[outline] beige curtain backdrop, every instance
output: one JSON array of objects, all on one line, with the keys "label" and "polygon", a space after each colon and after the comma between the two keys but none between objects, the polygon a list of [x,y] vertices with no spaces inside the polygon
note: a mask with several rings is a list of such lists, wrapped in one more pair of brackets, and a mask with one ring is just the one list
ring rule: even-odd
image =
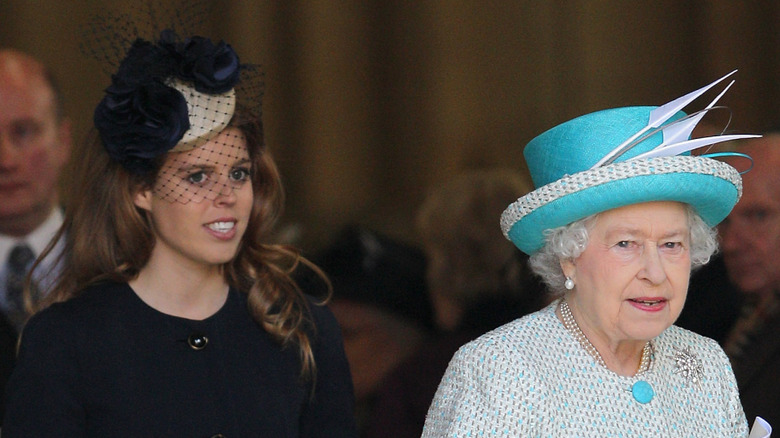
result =
[{"label": "beige curtain backdrop", "polygon": [[[282,225],[297,232],[299,244],[310,251],[327,242],[340,227],[353,221],[414,242],[413,216],[427,189],[466,169],[496,166],[524,170],[522,148],[533,136],[569,118],[604,108],[631,105],[660,105],[738,68],[737,82],[723,102],[733,110],[732,130],[757,131],[779,126],[780,2],[583,0],[579,1],[477,0],[352,1],[214,0],[207,18],[208,36],[228,40],[245,61],[263,64],[265,73],[264,120],[268,144],[280,166],[289,197]],[[53,66],[67,98],[66,110],[75,122],[77,140],[82,140],[91,126],[92,112],[110,78],[79,52],[79,38],[85,22],[95,13],[126,10],[140,0],[0,0],[0,45],[28,51]]]}]

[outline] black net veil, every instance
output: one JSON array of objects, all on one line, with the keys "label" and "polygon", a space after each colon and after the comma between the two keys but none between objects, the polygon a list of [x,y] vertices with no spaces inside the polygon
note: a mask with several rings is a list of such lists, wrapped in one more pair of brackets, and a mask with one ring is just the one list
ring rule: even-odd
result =
[{"label": "black net veil", "polygon": [[201,36],[209,6],[206,0],[174,1],[151,0],[139,3],[126,13],[106,13],[94,16],[83,30],[80,48],[85,55],[98,61],[112,81],[94,112],[94,121],[106,153],[129,172],[140,175],[157,172],[153,190],[155,195],[170,202],[182,203],[212,201],[242,187],[251,187],[251,163],[248,147],[262,147],[248,144],[240,130],[229,125],[239,110],[243,117],[260,120],[263,91],[263,76],[258,65],[241,63],[237,54],[228,43]]}]

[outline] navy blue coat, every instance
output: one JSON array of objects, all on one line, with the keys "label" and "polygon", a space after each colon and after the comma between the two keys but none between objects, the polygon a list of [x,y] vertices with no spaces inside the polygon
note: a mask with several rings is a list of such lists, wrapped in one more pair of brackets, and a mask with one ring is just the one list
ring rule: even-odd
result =
[{"label": "navy blue coat", "polygon": [[[297,347],[282,348],[249,315],[245,295],[231,289],[225,305],[214,315],[200,322],[163,314],[146,305],[127,284],[111,283],[91,288],[76,298],[51,306],[33,317],[24,330],[17,364],[6,391],[6,413],[2,431],[3,437],[209,437],[213,436],[238,437],[355,437],[353,389],[338,325],[327,307],[310,305],[316,331],[312,338],[317,370],[314,392],[310,383],[301,380]],[[207,338],[204,349],[196,350],[189,344]]]}]

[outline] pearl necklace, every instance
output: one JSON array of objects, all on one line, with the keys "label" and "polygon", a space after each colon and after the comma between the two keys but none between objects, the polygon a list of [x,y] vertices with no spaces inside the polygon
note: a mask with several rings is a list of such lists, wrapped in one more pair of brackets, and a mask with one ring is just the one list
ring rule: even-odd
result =
[{"label": "pearl necklace", "polygon": [[[600,365],[607,369],[605,361],[598,351],[583,333],[573,316],[566,300],[562,299],[560,302],[559,307],[565,329],[571,333],[579,343],[596,361]],[[654,393],[650,384],[643,380],[638,380],[632,387],[632,394],[637,401],[644,404],[652,400]],[[650,369],[653,352],[652,344],[648,341],[643,348],[639,366],[634,377],[638,377]]]}]

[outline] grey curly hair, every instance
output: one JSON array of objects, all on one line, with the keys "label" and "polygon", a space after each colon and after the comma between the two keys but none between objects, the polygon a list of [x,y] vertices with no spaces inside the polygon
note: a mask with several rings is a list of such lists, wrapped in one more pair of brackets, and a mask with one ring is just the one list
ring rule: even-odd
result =
[{"label": "grey curly hair", "polygon": [[[529,265],[533,273],[539,276],[546,285],[550,293],[556,297],[564,294],[566,290],[564,286],[565,278],[559,261],[578,258],[588,245],[589,233],[600,214],[595,214],[562,227],[550,229],[545,232],[546,240],[544,247],[530,257]],[[718,251],[717,233],[714,227],[708,226],[690,205],[686,205],[686,210],[691,237],[691,247],[690,254],[692,270],[697,268],[709,262],[710,258]]]}]

